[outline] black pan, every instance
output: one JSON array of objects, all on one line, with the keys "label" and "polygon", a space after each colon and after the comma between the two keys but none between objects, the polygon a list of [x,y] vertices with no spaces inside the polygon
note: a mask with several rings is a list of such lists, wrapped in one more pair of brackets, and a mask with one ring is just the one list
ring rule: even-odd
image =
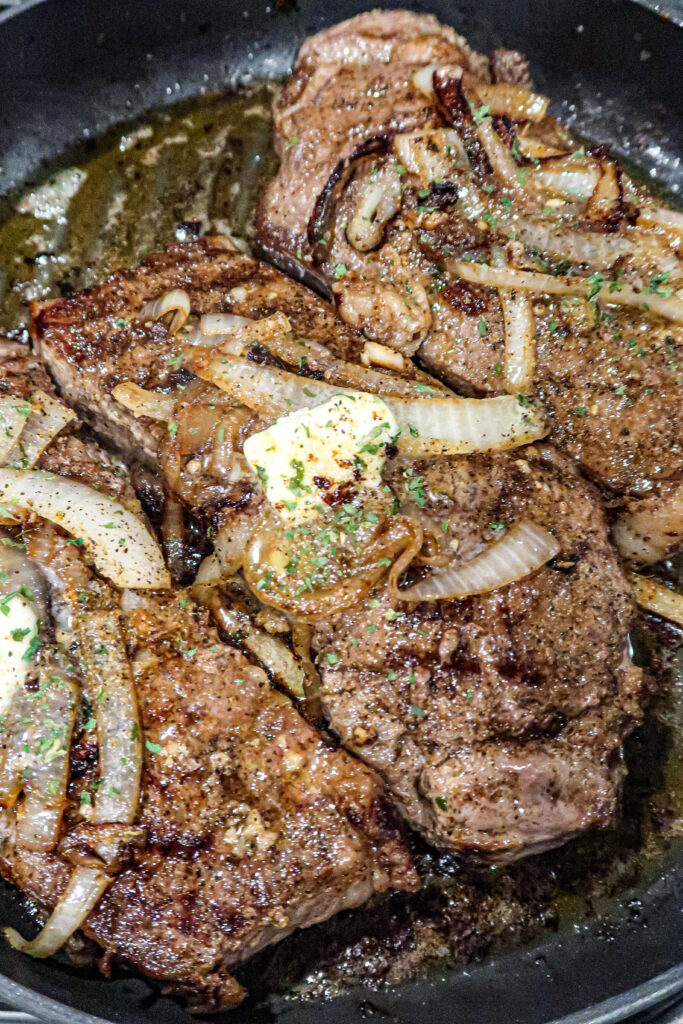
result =
[{"label": "black pan", "polygon": [[[0,12],[0,196],[10,194],[61,162],[70,162],[89,140],[147,110],[261,77],[276,78],[287,73],[298,45],[307,34],[370,6],[359,0],[276,2],[224,0],[28,0]],[[555,931],[537,933],[527,944],[504,947],[478,963],[446,969],[393,988],[357,988],[338,998],[310,1003],[289,999],[272,981],[288,952],[266,952],[245,974],[253,997],[239,1009],[215,1019],[236,1024],[351,1024],[369,1019],[404,1024],[547,1024],[609,1024],[677,999],[683,991],[683,846],[676,840],[649,861],[641,859],[628,878],[595,901],[567,908]],[[524,50],[530,56],[537,85],[555,100],[554,112],[570,120],[586,138],[612,142],[617,152],[645,170],[654,184],[675,196],[681,188],[683,31],[669,18],[625,0],[429,0],[403,6],[432,11],[464,33],[479,50],[502,44]],[[31,961],[0,941],[0,998],[47,1020],[81,1024],[107,1021],[122,1024],[189,1024],[190,1015],[146,981],[120,971],[109,981],[64,961]],[[665,772],[667,753],[683,730],[676,722],[672,702],[667,722],[646,726],[629,746],[632,770],[626,796],[630,807],[647,802],[652,774],[639,772],[639,759],[654,759],[654,774]],[[305,974],[350,921],[347,914],[341,924],[319,926],[290,940],[289,981],[297,956]],[[7,887],[0,888],[0,920],[26,924],[20,898]],[[587,843],[581,847],[584,860],[602,848]],[[549,859],[538,868],[553,873],[558,862]]]}]

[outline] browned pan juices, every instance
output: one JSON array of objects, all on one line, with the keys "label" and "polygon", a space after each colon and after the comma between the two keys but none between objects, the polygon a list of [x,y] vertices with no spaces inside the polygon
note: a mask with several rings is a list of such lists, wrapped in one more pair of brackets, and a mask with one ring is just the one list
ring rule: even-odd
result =
[{"label": "browned pan juices", "polygon": [[[329,997],[355,984],[383,985],[477,959],[507,946],[532,942],[545,930],[581,929],[588,919],[598,917],[607,942],[614,922],[629,918],[637,924],[642,907],[631,891],[660,876],[675,860],[683,835],[683,638],[679,630],[642,617],[633,641],[638,662],[648,666],[659,687],[644,725],[625,744],[629,774],[625,789],[623,818],[615,829],[583,836],[559,850],[506,867],[477,867],[415,841],[415,852],[423,882],[421,893],[377,898],[373,903],[294,936],[256,958],[241,971],[246,985],[255,992],[310,998]],[[122,126],[70,152],[68,161],[12,198],[0,230],[0,332],[21,335],[29,300],[67,293],[93,284],[121,266],[134,265],[149,252],[203,231],[228,232],[247,245],[253,234],[253,211],[259,188],[276,170],[270,116],[273,87],[262,84],[228,96],[216,96],[150,113],[142,121]],[[681,567],[668,564],[661,572],[681,583]]]}]

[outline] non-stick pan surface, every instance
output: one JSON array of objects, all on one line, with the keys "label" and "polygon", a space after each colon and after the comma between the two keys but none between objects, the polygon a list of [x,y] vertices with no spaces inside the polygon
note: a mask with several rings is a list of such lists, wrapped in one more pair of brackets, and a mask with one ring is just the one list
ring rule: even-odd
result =
[{"label": "non-stick pan surface", "polygon": [[[10,194],[60,159],[68,162],[72,148],[147,109],[254,79],[282,77],[290,68],[297,46],[307,34],[370,6],[359,0],[276,2],[224,0],[34,0],[0,15],[0,196]],[[260,1004],[258,978],[249,978],[254,999],[219,1019],[234,1024],[338,1024],[372,1020],[409,1024],[541,1024],[562,1019],[567,1024],[610,1024],[683,992],[683,849],[674,843],[614,906],[599,910],[523,948],[515,948],[464,969],[460,967],[379,991],[357,990],[329,1002],[302,1003],[279,996]],[[555,100],[554,112],[570,120],[585,137],[613,142],[616,151],[646,170],[653,182],[675,195],[681,188],[682,126],[680,72],[683,63],[682,30],[672,21],[624,0],[479,0],[475,3],[430,0],[401,6],[432,11],[483,50],[502,44],[524,50],[530,56],[537,85]],[[120,1024],[188,1024],[191,1016],[145,981],[125,974],[108,981],[63,962],[29,960],[0,941],[0,998],[47,1020],[81,1024],[103,1020]],[[0,888],[0,920],[21,921],[20,900],[9,888]],[[314,950],[322,940],[319,929],[310,929],[306,939]]]}]

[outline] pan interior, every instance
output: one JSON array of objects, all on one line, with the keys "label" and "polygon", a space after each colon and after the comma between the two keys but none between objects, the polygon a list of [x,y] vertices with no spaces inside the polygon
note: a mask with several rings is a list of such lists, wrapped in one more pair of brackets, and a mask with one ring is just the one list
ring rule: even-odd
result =
[{"label": "pan interior", "polygon": [[[276,167],[269,114],[275,79],[288,68],[297,41],[323,24],[356,12],[362,5],[345,2],[323,15],[311,2],[281,10],[229,3],[167,4],[161,16],[155,3],[120,4],[116,13],[93,1],[102,18],[98,33],[89,13],[63,0],[47,28],[44,4],[0,27],[3,67],[0,89],[7,85],[0,227],[0,332],[22,333],[28,299],[77,290],[171,242],[204,231],[229,231],[249,244],[255,195]],[[633,637],[635,656],[662,680],[662,689],[644,725],[628,742],[624,818],[614,830],[581,838],[562,849],[507,868],[476,868],[414,842],[424,886],[417,896],[391,896],[296,935],[259,956],[242,970],[241,979],[255,995],[225,1022],[393,1020],[451,1021],[454,1004],[463,1006],[468,1024],[491,1021],[505,1001],[507,1023],[539,1024],[639,983],[683,960],[683,934],[679,924],[683,809],[683,654],[679,632],[643,619]],[[513,3],[517,21],[493,3],[470,5],[433,2],[428,7],[485,49],[500,42],[523,47],[531,56],[538,86],[559,99],[556,108],[590,141],[608,140],[648,178],[676,199],[682,144],[672,102],[658,76],[673,44],[655,16],[622,4],[580,5]],[[60,968],[27,960],[2,945],[0,970],[22,984],[102,1018],[120,1022],[188,1021],[192,1018],[144,982],[119,971],[109,983],[62,960]],[[18,67],[12,79],[13,37],[20,37],[24,55],[32,36],[56,52],[39,54],[33,80]],[[624,20],[625,33],[617,60],[613,42],[598,65],[595,60],[606,33],[593,8]],[[26,909],[15,893],[0,891],[0,916],[15,923],[25,920]],[[89,53],[79,74],[72,35],[75,27],[94,43],[104,67]],[[681,564],[669,563],[660,573],[681,583]],[[59,40],[67,49],[62,68],[56,66]],[[230,18],[240,18],[241,33],[229,31]]]}]

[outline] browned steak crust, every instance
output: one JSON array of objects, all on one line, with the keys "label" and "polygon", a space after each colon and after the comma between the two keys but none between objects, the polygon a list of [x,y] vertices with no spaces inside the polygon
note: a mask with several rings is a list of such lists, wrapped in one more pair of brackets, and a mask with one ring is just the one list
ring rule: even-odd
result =
[{"label": "browned steak crust", "polygon": [[[145,742],[141,798],[136,822],[144,828],[144,847],[135,850],[85,923],[84,931],[104,949],[103,970],[116,958],[188,995],[196,1005],[213,1009],[238,1001],[243,993],[228,971],[259,949],[390,887],[413,889],[418,883],[400,828],[377,777],[344,751],[329,748],[286,698],[272,689],[264,672],[250,664],[240,652],[222,643],[207,617],[183,591],[159,593],[121,592],[100,582],[93,588],[121,613],[134,678]],[[65,886],[71,867],[57,852],[39,853],[20,848],[15,841],[14,811],[2,811],[1,872],[45,908],[51,910]],[[58,438],[42,457],[41,468],[94,485],[134,508],[138,508],[130,483],[94,443],[73,435]],[[86,820],[97,791],[97,751],[93,732],[82,724],[75,737],[64,831]],[[54,529],[43,537],[33,536],[29,552],[47,574],[55,616],[60,602],[59,573],[52,572],[59,559],[79,559],[78,550]],[[18,349],[7,349],[0,363],[1,386],[13,394],[30,394],[36,386],[50,388],[34,357]],[[60,618],[69,652],[78,659],[68,625]],[[94,797],[80,799],[91,786]]]},{"label": "browned steak crust", "polygon": [[409,500],[418,473],[424,504],[417,512],[437,532],[445,525],[447,543],[455,542],[464,562],[503,525],[526,518],[553,531],[563,547],[556,560],[530,577],[483,596],[417,605],[393,604],[382,588],[360,605],[317,627],[314,639],[323,681],[323,701],[329,720],[346,745],[381,773],[408,820],[436,844],[504,861],[554,846],[592,825],[608,826],[617,812],[622,775],[621,742],[643,713],[642,677],[628,656],[628,634],[633,614],[631,591],[608,538],[603,514],[592,488],[581,480],[572,464],[544,446],[508,455],[422,461],[408,468],[396,461],[385,475],[397,495]]},{"label": "browned steak crust", "polygon": [[[323,237],[311,237],[318,196],[338,161],[355,150],[359,142],[395,127],[400,133],[439,130],[451,125],[434,95],[426,96],[416,88],[412,73],[421,66],[429,80],[434,67],[472,70],[481,80],[529,84],[528,65],[520,54],[496,49],[488,61],[475,56],[445,27],[407,12],[379,11],[342,23],[305,41],[276,109],[275,120],[282,163],[261,204],[258,222],[260,236],[272,245],[302,247],[304,258],[317,261],[333,284],[342,316],[369,337],[407,352],[416,351],[423,365],[462,393],[480,396],[504,391],[505,332],[498,289],[464,283],[449,265],[458,260],[491,263],[496,251],[513,250],[518,265],[554,273],[571,264],[586,280],[586,297],[591,294],[591,282],[626,280],[644,293],[642,307],[607,306],[600,316],[586,299],[533,295],[537,363],[533,390],[550,414],[552,442],[578,460],[587,475],[619,494],[643,495],[683,470],[681,379],[683,344],[682,327],[647,308],[648,293],[666,294],[677,277],[675,245],[660,263],[633,233],[640,193],[633,191],[620,220],[604,225],[590,220],[578,199],[574,218],[557,207],[557,221],[534,206],[533,192],[519,196],[494,174],[476,177],[470,162],[456,171],[450,161],[457,146],[427,138],[427,155],[416,144],[423,170],[419,175],[402,165],[396,150],[356,160]],[[349,242],[348,227],[360,197],[391,168],[401,181],[397,212],[370,252],[360,252]],[[505,118],[493,118],[504,151],[522,130],[562,152],[583,152],[552,118],[539,123],[504,127]],[[345,103],[348,76],[365,104]],[[518,173],[533,175],[543,162],[524,159]],[[411,116],[391,122],[386,111],[408,107]],[[586,261],[595,244],[605,256],[595,266]],[[379,56],[370,62],[365,51],[376,45]],[[564,234],[577,235],[581,242],[565,243]]]},{"label": "browned steak crust", "polygon": [[404,10],[367,12],[308,38],[301,46],[292,76],[288,80],[275,107],[276,146],[282,162],[280,172],[265,190],[257,214],[258,237],[269,244],[292,253],[307,245],[306,230],[312,207],[338,161],[368,137],[394,131],[407,131],[423,122],[429,111],[429,102],[411,80],[414,70],[429,63],[453,64],[476,69],[482,61],[451,28],[440,24],[432,15],[416,15]]}]

